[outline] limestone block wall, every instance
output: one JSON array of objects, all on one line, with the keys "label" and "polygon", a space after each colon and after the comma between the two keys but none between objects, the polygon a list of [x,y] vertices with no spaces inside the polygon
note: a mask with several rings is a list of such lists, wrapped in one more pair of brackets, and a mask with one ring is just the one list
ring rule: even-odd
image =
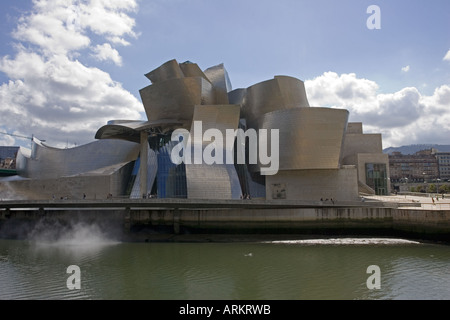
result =
[{"label": "limestone block wall", "polygon": [[343,148],[343,152],[342,156],[344,165],[346,163],[346,157],[359,153],[382,153],[382,134],[351,134],[347,133],[345,136]]},{"label": "limestone block wall", "polygon": [[332,199],[336,201],[354,201],[358,200],[357,170],[353,167],[347,167],[343,169],[331,170],[305,170],[279,171],[278,174],[271,176],[266,176],[266,197],[268,200],[273,199],[299,200],[309,200]]}]

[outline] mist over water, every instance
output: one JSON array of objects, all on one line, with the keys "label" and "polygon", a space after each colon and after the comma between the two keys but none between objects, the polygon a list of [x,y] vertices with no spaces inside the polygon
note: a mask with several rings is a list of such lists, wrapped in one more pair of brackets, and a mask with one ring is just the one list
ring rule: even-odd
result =
[{"label": "mist over water", "polygon": [[67,286],[67,280],[69,276],[68,267],[74,265],[83,268],[82,278],[86,283],[95,284],[95,274],[90,281],[89,269],[101,261],[110,248],[121,243],[113,235],[114,228],[108,230],[107,226],[94,222],[73,220],[67,221],[43,218],[34,225],[22,230],[23,240],[0,240],[0,299],[12,299],[16,300],[29,299],[91,299],[94,295],[87,285],[81,290],[69,290]]},{"label": "mist over water", "polygon": [[36,244],[58,246],[99,246],[119,243],[110,233],[109,233],[95,223],[90,224],[82,221],[63,224],[57,221],[49,222],[41,219],[27,237],[27,240]]},{"label": "mist over water", "polygon": [[[89,216],[88,212],[76,212],[70,216],[57,214],[42,217],[37,220],[34,215],[28,220],[26,216],[21,219],[8,219],[1,221],[0,228],[0,239],[15,239],[28,241],[37,244],[77,246],[98,245],[116,243],[123,238],[123,228],[121,220],[110,217],[105,219],[103,216],[95,217]],[[105,211],[105,215],[110,214]]]}]

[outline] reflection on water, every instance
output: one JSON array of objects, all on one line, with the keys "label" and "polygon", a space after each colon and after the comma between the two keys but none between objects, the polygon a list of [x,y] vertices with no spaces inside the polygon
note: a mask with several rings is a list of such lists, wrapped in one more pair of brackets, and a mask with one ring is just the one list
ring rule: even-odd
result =
[{"label": "reflection on water", "polygon": [[291,240],[284,240],[268,241],[265,243],[282,244],[299,244],[308,245],[306,244],[315,245],[373,245],[377,245],[396,244],[394,245],[403,244],[420,244],[420,242],[408,240],[401,239],[379,238],[331,238],[329,239],[313,239]]},{"label": "reflection on water", "polygon": [[[81,229],[71,235],[56,241],[22,241],[0,240],[0,299],[190,299],[226,299],[247,300],[262,299],[287,300],[310,299],[450,299],[450,246],[426,244],[395,239],[332,239],[273,242],[233,243],[118,243]],[[371,265],[378,265],[381,270],[381,290],[369,290],[366,285],[367,269]],[[70,290],[65,286],[69,275],[66,271],[69,265],[78,265],[81,270],[81,290]]]}]

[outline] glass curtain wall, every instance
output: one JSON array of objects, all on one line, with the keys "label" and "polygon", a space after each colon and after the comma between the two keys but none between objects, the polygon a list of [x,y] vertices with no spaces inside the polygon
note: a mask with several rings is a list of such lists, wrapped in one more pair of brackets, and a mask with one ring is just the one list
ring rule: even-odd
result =
[{"label": "glass curtain wall", "polygon": [[366,184],[370,187],[375,190],[376,195],[387,195],[388,191],[387,184],[387,175],[386,164],[368,163],[366,165]]}]

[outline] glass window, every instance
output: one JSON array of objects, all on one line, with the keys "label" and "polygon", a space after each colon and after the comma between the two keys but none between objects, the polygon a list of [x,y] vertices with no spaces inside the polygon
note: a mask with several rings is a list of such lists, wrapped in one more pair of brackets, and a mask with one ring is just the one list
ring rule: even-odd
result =
[{"label": "glass window", "polygon": [[366,163],[366,184],[373,189],[377,195],[387,195],[388,190],[387,185],[387,175],[386,164]]}]

